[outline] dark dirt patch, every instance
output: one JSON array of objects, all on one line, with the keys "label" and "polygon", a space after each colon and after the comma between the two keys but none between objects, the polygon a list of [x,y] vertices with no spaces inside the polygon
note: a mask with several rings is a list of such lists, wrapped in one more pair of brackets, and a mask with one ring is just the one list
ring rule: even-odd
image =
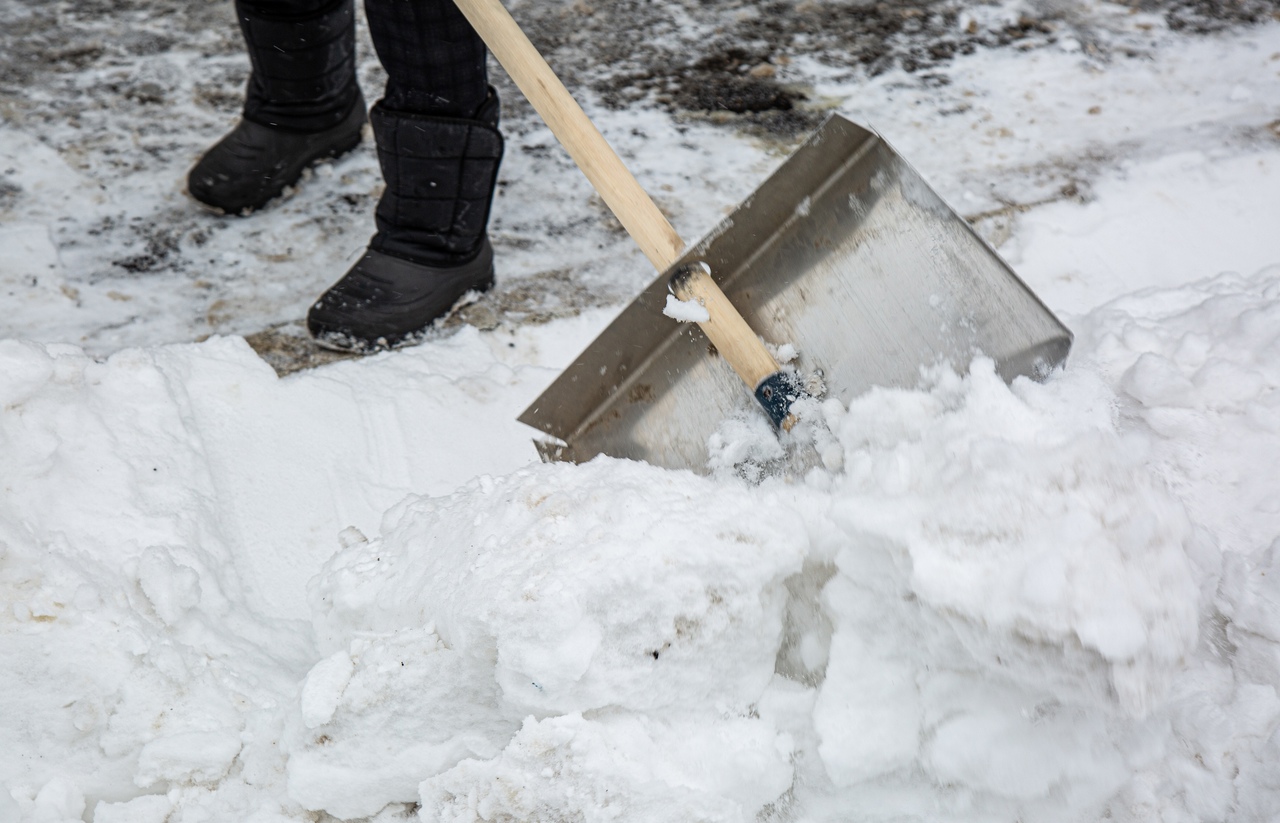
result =
[{"label": "dark dirt patch", "polygon": [[774,70],[769,62],[751,60],[750,55],[740,50],[735,49],[699,61],[689,68],[689,76],[694,77],[702,76],[706,82],[683,83],[675,88],[672,100],[678,107],[693,111],[727,111],[739,114],[770,111],[790,111],[799,100],[807,99],[804,93],[782,87],[770,79]]},{"label": "dark dirt patch", "polygon": [[1252,25],[1280,19],[1280,0],[1174,0],[1166,4],[1155,4],[1166,7],[1165,18],[1171,30],[1202,34],[1215,32],[1242,25]]},{"label": "dark dirt patch", "polygon": [[0,178],[0,210],[8,209],[15,203],[23,190],[21,186],[10,181]]},{"label": "dark dirt patch", "polygon": [[626,296],[608,289],[583,289],[577,273],[570,269],[557,269],[500,282],[497,288],[473,303],[463,307],[447,318],[441,325],[445,330],[465,323],[483,329],[496,328],[500,325],[541,325],[557,319],[576,316],[586,309],[619,304]]},{"label": "dark dirt patch", "polygon": [[[578,0],[572,3],[518,3],[513,12],[572,89],[585,83],[610,107],[658,106],[680,116],[700,117],[745,130],[794,137],[811,130],[821,116],[822,101],[810,99],[807,76],[795,67],[803,57],[832,68],[874,76],[898,67],[926,81],[951,60],[982,48],[1041,48],[1069,35],[1082,43],[1090,57],[1104,60],[1112,50],[1119,56],[1142,57],[1143,50],[1095,36],[1070,4],[1032,3],[1027,14],[994,30],[961,25],[963,12],[982,5],[964,0],[901,0],[832,2],[828,0],[703,0],[663,4],[630,0],[606,3]],[[1163,13],[1171,29],[1200,33],[1265,22],[1280,15],[1280,0],[1132,0],[1135,10]]]},{"label": "dark dirt patch", "polygon": [[758,127],[773,133],[796,134],[810,130],[818,122],[818,115],[802,107],[810,97],[803,86],[778,82],[779,67],[788,64],[788,59],[767,49],[752,50],[730,44],[672,72],[669,66],[611,78],[595,85],[606,102],[617,109],[629,105],[655,103],[676,114],[715,115],[714,120]]},{"label": "dark dirt patch", "polygon": [[[900,0],[875,3],[774,0],[762,3],[708,2],[684,5],[681,11],[694,21],[676,30],[671,9],[622,3],[592,8],[590,14],[574,16],[573,27],[598,31],[601,37],[584,37],[570,44],[588,60],[557,53],[551,58],[558,68],[567,62],[570,72],[592,75],[590,83],[604,103],[616,108],[655,104],[679,116],[712,116],[713,122],[793,137],[811,130],[822,115],[822,103],[811,99],[806,74],[795,68],[798,58],[806,57],[839,70],[876,75],[897,67],[913,73],[930,69],[982,47],[1035,47],[1056,42],[1058,25],[1047,12],[1045,18],[1024,17],[996,31],[962,30],[958,23],[961,12],[972,4],[953,0]],[[517,17],[535,20],[534,30],[543,33],[568,26],[566,7],[521,5]],[[556,52],[564,38],[551,37],[543,45]],[[629,31],[627,39],[608,35],[612,31]]]},{"label": "dark dirt patch", "polygon": [[37,59],[55,69],[65,71],[79,71],[93,64],[106,53],[105,47],[99,43],[84,43],[60,44],[52,46],[37,54]]},{"label": "dark dirt patch", "polygon": [[318,347],[300,323],[288,323],[272,327],[254,334],[247,335],[245,339],[252,349],[281,376],[343,360],[356,359],[361,355],[338,352]]},{"label": "dark dirt patch", "polygon": [[134,229],[145,243],[145,251],[113,261],[114,265],[134,274],[139,274],[164,269],[173,269],[181,248],[182,230],[176,227],[158,226],[133,226]]}]

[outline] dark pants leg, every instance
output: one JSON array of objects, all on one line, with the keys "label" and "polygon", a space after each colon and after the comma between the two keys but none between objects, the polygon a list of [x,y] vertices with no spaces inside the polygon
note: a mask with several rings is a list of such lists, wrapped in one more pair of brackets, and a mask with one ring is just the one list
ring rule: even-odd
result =
[{"label": "dark pants leg", "polygon": [[365,0],[366,13],[374,45],[388,76],[387,91],[380,105],[391,111],[469,119],[475,116],[487,98],[486,47],[452,0]]}]

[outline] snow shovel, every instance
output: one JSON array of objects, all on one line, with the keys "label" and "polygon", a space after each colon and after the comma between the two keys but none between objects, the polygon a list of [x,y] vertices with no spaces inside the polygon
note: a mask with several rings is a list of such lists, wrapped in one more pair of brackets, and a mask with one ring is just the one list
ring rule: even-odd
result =
[{"label": "snow shovel", "polygon": [[[776,172],[701,241],[688,249],[498,0],[454,0],[487,45],[660,274],[518,419],[551,437],[534,441],[544,460],[586,461],[599,454],[641,460],[663,467],[707,472],[708,440],[724,421],[748,409],[752,392],[773,422],[786,429],[794,422],[791,405],[805,393],[792,375],[808,375],[806,383],[845,403],[874,386],[913,386],[928,365],[945,365],[962,372],[977,353],[992,358],[1002,378],[1043,377],[1067,358],[1072,335],[997,255],[878,134],[833,114]],[[669,291],[702,304],[707,316],[696,325],[673,321],[663,313]],[[794,364],[783,370],[762,340],[799,352]]]}]

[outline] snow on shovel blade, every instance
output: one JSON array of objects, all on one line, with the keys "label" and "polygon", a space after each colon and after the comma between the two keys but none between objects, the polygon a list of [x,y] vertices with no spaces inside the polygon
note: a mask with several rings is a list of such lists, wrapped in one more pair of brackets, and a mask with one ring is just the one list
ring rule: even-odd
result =
[{"label": "snow on shovel blade", "polygon": [[833,115],[759,189],[643,292],[518,419],[561,442],[536,442],[543,459],[581,462],[602,454],[706,473],[709,437],[727,417],[738,414],[752,402],[750,395],[696,327],[663,316],[671,271],[690,262],[706,261],[724,292],[766,343],[791,344],[800,352],[796,365],[801,374],[821,373],[828,396],[847,402],[873,386],[911,387],[919,382],[922,367],[944,363],[961,372],[978,352],[992,358],[1006,381],[1018,376],[1043,377],[1067,357],[1073,336],[1016,275],[878,134]]}]

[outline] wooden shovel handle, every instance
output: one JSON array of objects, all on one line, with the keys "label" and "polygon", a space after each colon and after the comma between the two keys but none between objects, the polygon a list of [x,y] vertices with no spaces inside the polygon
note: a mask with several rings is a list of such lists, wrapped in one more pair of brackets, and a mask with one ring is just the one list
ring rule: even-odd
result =
[{"label": "wooden shovel handle", "polygon": [[[662,273],[676,263],[684,250],[684,242],[596,128],[499,0],[454,0],[492,52],[653,265]],[[688,266],[689,277],[678,276],[677,296],[705,304],[711,319],[699,326],[752,391],[776,423],[788,429],[794,421],[782,394],[787,385],[774,358],[705,270]]]},{"label": "wooden shovel handle", "polygon": [[706,336],[752,391],[764,380],[779,371],[779,364],[705,269],[700,266],[684,266],[671,277],[670,287],[679,300],[697,302],[706,309],[710,319],[698,324]]},{"label": "wooden shovel handle", "polygon": [[658,271],[664,271],[677,261],[684,249],[684,242],[563,85],[499,0],[455,0],[456,4],[588,179],[592,185]]},{"label": "wooden shovel handle", "polygon": [[748,387],[752,390],[757,400],[774,423],[789,432],[798,420],[791,411],[792,403],[803,394],[792,376],[784,373],[776,360],[702,265],[681,266],[671,277],[670,288],[680,300],[697,302],[706,309],[709,319],[698,324],[702,331]]}]

